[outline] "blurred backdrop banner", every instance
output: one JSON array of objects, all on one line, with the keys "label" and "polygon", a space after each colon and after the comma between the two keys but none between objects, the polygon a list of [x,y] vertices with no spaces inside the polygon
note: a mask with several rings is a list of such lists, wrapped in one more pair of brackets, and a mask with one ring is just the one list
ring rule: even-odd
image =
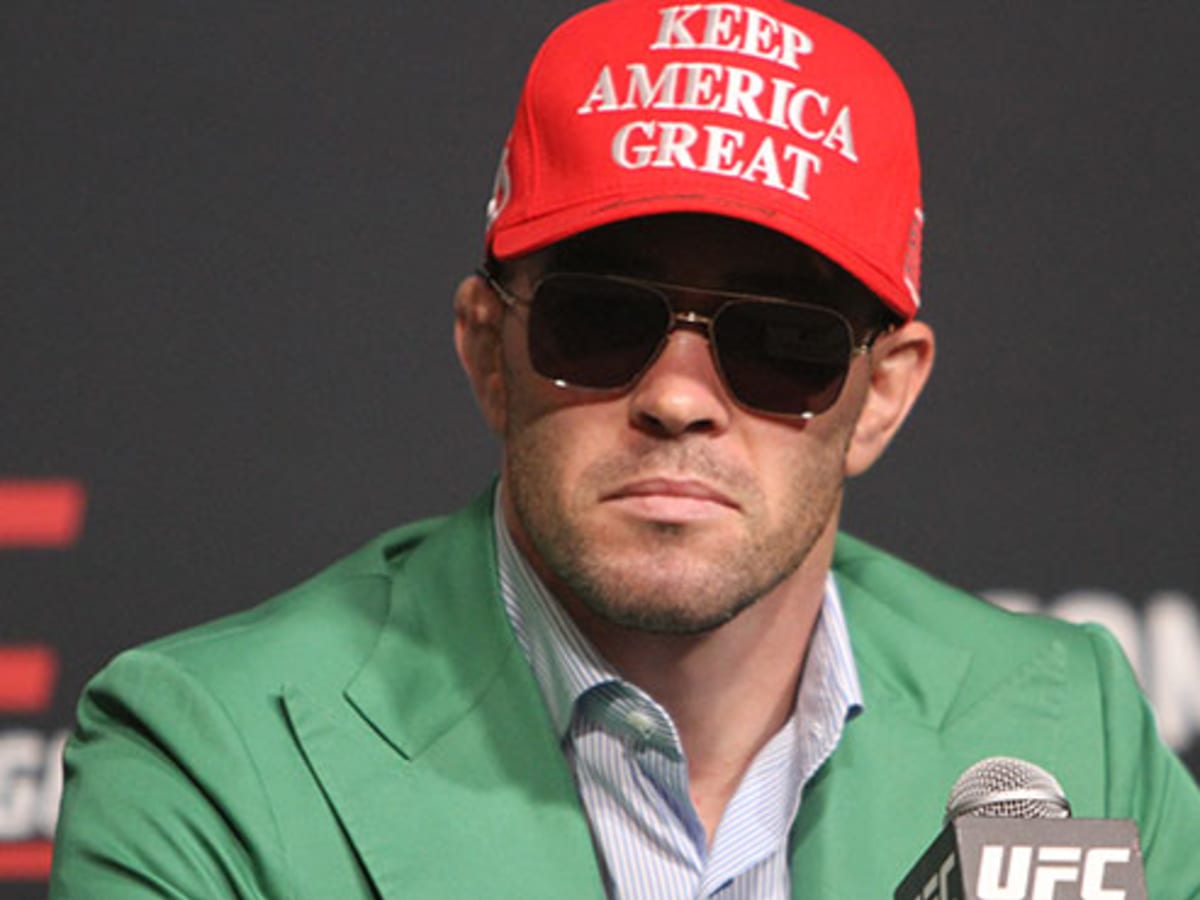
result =
[{"label": "blurred backdrop banner", "polygon": [[[451,292],[480,258],[486,201],[526,64],[552,25],[585,4],[553,0],[435,4],[366,2],[61,4],[14,0],[0,14],[3,313],[0,347],[0,897],[41,896],[60,788],[59,757],[84,680],[123,647],[252,605],[295,583],[390,525],[456,508],[488,485],[498,448],[479,420],[451,348]],[[921,133],[927,220],[922,314],[939,332],[939,358],[929,391],[886,459],[848,489],[847,529],[1004,606],[1107,624],[1133,661],[1169,742],[1200,773],[1200,582],[1194,520],[1200,494],[1198,376],[1200,254],[1195,253],[1200,158],[1193,141],[1200,59],[1192,44],[1200,17],[1195,4],[829,1],[815,7],[861,32],[889,56],[911,89]]]}]

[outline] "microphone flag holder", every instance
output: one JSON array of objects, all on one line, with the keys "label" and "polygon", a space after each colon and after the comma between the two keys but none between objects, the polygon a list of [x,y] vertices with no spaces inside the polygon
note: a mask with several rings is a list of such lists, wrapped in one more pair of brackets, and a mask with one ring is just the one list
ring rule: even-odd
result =
[{"label": "microphone flag holder", "polygon": [[1023,819],[963,816],[949,822],[895,890],[892,900],[1147,900],[1140,843],[1135,821],[1124,819],[1073,819],[1057,818]]}]

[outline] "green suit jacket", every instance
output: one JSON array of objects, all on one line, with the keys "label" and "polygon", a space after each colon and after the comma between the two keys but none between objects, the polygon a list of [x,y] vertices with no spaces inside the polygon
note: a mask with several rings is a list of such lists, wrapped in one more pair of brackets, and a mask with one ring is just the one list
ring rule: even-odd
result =
[{"label": "green suit jacket", "polygon": [[[603,888],[587,823],[532,674],[511,632],[498,592],[489,502],[486,497],[452,517],[390,532],[306,583],[256,609],[126,652],[92,680],[80,704],[78,730],[70,743],[51,890],[53,898],[456,898],[602,898]],[[1140,826],[1152,896],[1164,900],[1200,897],[1200,793],[1177,759],[1163,746],[1122,654],[1103,630],[1000,612],[850,538],[841,538],[834,561],[866,703],[832,757],[808,786],[791,837],[793,896],[823,900],[885,898],[940,829],[941,804],[960,771],[983,756],[1009,754],[1037,763],[1058,776],[1079,816],[1134,817]]]}]

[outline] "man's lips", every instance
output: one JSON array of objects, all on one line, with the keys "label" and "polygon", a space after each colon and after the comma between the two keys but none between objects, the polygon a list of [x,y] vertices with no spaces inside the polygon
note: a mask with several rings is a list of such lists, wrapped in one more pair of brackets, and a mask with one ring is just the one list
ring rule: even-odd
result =
[{"label": "man's lips", "polygon": [[624,484],[602,496],[602,500],[616,502],[656,518],[687,519],[714,514],[718,507],[734,510],[740,510],[740,504],[727,494],[707,483],[692,479],[660,478],[646,478]]}]

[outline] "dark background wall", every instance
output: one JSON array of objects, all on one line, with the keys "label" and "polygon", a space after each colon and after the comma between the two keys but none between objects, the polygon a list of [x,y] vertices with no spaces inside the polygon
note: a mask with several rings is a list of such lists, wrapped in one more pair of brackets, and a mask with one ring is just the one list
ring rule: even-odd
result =
[{"label": "dark background wall", "polygon": [[[454,507],[486,485],[497,451],[478,419],[450,347],[450,293],[479,256],[484,203],[526,62],[552,23],[585,4],[549,1],[62,4],[14,0],[0,10],[0,523],[0,896],[38,896],[37,883],[19,884],[18,852],[39,860],[53,816],[57,741],[85,678],[121,647],[261,601],[391,524]],[[965,587],[1008,603],[1104,620],[1124,639],[1174,746],[1200,772],[1200,583],[1193,510],[1200,495],[1198,377],[1196,84],[1200,83],[1196,6],[1179,2],[826,2],[818,8],[863,32],[890,56],[909,84],[919,116],[926,172],[925,316],[940,332],[935,380],[887,460],[850,488],[848,527]],[[32,535],[31,508],[11,490],[15,480],[70,478],[87,497],[77,532]]]}]

